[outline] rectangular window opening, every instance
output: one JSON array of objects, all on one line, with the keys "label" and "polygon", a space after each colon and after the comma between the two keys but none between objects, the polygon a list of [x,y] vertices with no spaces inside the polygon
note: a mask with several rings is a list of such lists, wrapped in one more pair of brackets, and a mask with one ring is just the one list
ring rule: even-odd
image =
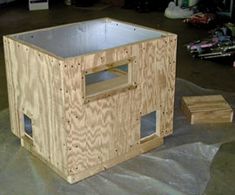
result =
[{"label": "rectangular window opening", "polygon": [[141,139],[149,136],[156,133],[156,127],[157,115],[155,110],[154,112],[152,112],[143,116],[141,116],[141,129],[140,131]]},{"label": "rectangular window opening", "polygon": [[127,86],[129,83],[129,64],[123,64],[118,66],[117,66],[103,70],[92,73],[85,74],[85,92],[86,97],[93,96],[99,94],[111,92],[113,90],[123,87]]},{"label": "rectangular window opening", "polygon": [[25,134],[32,138],[33,137],[32,128],[32,120],[31,120],[29,116],[28,118],[28,116],[24,114],[24,128]]}]

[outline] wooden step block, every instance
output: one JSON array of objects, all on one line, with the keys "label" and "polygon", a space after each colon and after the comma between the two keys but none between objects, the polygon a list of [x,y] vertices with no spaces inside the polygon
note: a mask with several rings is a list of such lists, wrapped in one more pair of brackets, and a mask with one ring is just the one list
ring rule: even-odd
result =
[{"label": "wooden step block", "polygon": [[182,101],[181,106],[182,110],[191,124],[204,123],[217,123],[232,122],[233,118],[233,110],[223,97],[224,96],[218,95],[211,95],[209,96],[192,96],[182,97]]}]

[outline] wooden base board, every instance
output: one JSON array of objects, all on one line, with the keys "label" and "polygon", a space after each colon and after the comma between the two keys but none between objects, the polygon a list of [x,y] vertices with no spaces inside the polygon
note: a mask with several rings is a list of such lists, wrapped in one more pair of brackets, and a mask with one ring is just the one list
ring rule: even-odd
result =
[{"label": "wooden base board", "polygon": [[154,136],[149,139],[137,145],[131,149],[129,153],[123,154],[118,157],[114,159],[112,159],[90,168],[85,171],[72,175],[67,175],[63,173],[55,167],[49,162],[34,150],[32,140],[27,137],[25,137],[21,138],[21,145],[29,151],[35,156],[41,160],[52,169],[60,176],[70,183],[71,184],[75,183],[89,177],[94,175],[109,168],[113,167],[113,166],[130,159],[137,156],[138,155],[147,152],[156,148],[163,144],[163,138],[157,137],[158,136]]}]

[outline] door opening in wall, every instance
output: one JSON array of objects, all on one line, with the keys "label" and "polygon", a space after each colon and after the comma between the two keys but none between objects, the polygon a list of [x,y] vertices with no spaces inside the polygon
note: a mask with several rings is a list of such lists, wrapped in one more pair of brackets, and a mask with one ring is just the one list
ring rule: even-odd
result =
[{"label": "door opening in wall", "polygon": [[141,139],[149,136],[156,133],[156,127],[157,115],[156,111],[149,113],[145,115],[141,116],[141,124],[140,135]]},{"label": "door opening in wall", "polygon": [[33,137],[32,122],[31,118],[24,114],[24,128],[25,134],[32,138]]}]

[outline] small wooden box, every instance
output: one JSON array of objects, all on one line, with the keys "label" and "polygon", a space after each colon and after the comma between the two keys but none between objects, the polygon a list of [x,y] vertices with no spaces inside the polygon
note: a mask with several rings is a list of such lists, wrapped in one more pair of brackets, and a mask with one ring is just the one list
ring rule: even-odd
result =
[{"label": "small wooden box", "polygon": [[233,118],[233,110],[223,97],[224,96],[218,95],[212,95],[208,96],[193,96],[183,97],[181,107],[188,120],[193,124],[202,123],[217,123],[232,122]]},{"label": "small wooden box", "polygon": [[163,138],[173,133],[173,119],[175,80],[176,50],[176,35],[171,33],[161,31],[106,18],[82,22],[11,35],[4,36],[4,43],[7,78],[8,82],[9,105],[11,120],[11,131],[21,139],[21,145],[45,162],[70,183],[76,182],[108,168],[123,161],[155,148],[163,143]]}]

